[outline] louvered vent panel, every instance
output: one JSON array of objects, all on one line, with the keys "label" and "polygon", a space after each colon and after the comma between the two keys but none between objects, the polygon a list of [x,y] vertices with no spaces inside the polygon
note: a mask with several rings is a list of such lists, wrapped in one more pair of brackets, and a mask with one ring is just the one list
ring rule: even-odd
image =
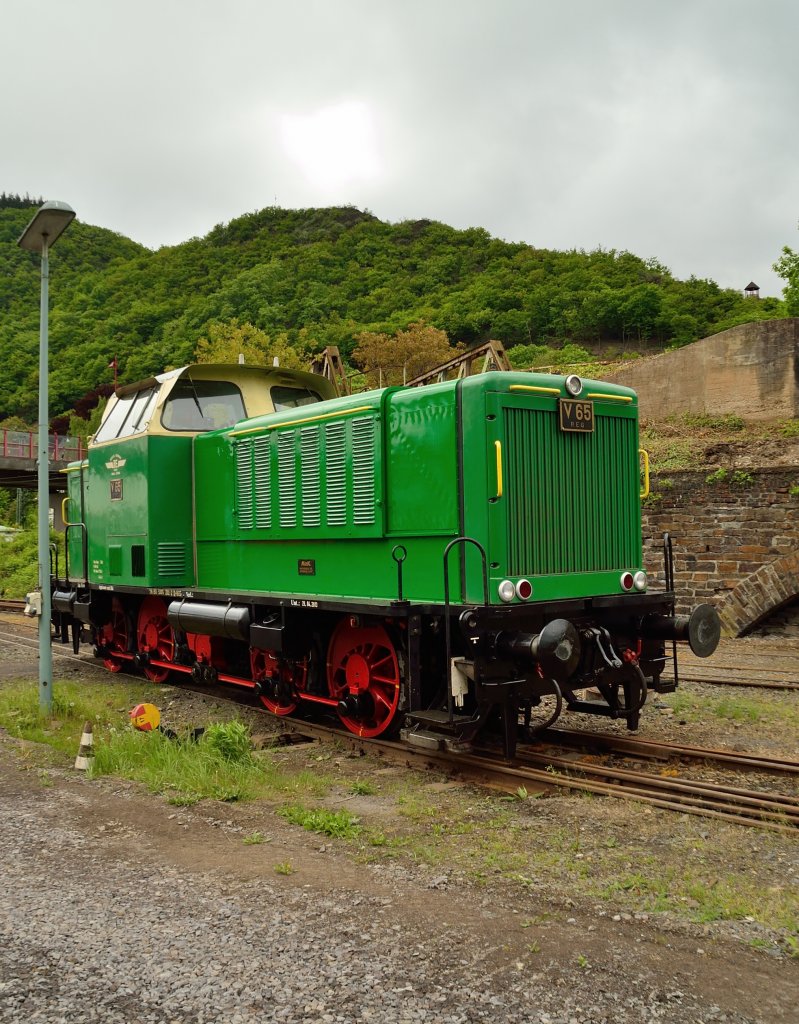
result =
[{"label": "louvered vent panel", "polygon": [[345,450],[346,430],[344,422],[335,422],[326,425],[325,430],[326,460],[326,521],[329,526],[346,526],[347,519],[346,496],[346,467]]},{"label": "louvered vent panel", "polygon": [[269,435],[256,438],[254,442],[255,513],[255,527],[269,529],[272,525],[271,461],[270,457],[271,445]]},{"label": "louvered vent panel", "polygon": [[158,570],[159,576],[184,576],[186,569],[186,555],[185,544],[178,542],[160,542],[157,549]]},{"label": "louvered vent panel", "polygon": [[321,522],[320,463],[320,432],[318,426],[302,428],[300,432],[302,518],[303,526],[308,527],[319,526]]},{"label": "louvered vent panel", "polygon": [[375,422],[373,417],[352,420],[353,494],[353,523],[362,525],[375,523]]},{"label": "louvered vent panel", "polygon": [[278,434],[278,476],[279,498],[279,523],[282,528],[297,526],[296,491],[295,434],[289,431]]},{"label": "louvered vent panel", "polygon": [[512,576],[608,570],[637,565],[637,525],[635,520],[637,477],[637,421],[613,416],[597,416],[593,435],[565,433],[559,429],[557,417],[552,411],[504,409],[508,574]]},{"label": "louvered vent panel", "polygon": [[236,490],[239,529],[251,529],[253,525],[253,488],[252,465],[252,441],[244,441],[238,443],[235,448],[236,470]]}]

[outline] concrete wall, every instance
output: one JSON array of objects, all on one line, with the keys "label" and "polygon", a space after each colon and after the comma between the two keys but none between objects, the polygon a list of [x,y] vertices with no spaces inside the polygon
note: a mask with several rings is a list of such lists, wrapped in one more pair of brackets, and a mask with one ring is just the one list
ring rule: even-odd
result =
[{"label": "concrete wall", "polygon": [[799,317],[742,325],[674,351],[640,360],[607,379],[633,388],[638,392],[642,419],[657,419],[680,413],[736,414],[749,419],[779,419],[799,417]]},{"label": "concrete wall", "polygon": [[728,471],[722,479],[707,470],[662,474],[652,477],[652,497],[643,504],[643,530],[645,542],[645,568],[656,579],[663,579],[662,537],[665,530],[671,534],[674,546],[676,587],[681,610],[686,611],[697,603],[708,602],[717,606],[726,634],[739,636],[796,599],[799,594],[799,467],[770,470]]}]

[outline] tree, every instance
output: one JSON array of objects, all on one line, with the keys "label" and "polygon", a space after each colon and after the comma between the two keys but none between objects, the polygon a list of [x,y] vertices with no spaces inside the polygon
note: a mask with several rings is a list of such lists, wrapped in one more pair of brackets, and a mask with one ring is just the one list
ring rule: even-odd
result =
[{"label": "tree", "polygon": [[795,252],[786,245],[782,251],[782,256],[772,267],[787,284],[783,291],[783,295],[786,307],[786,315],[791,316],[799,316],[799,253]]},{"label": "tree", "polygon": [[357,346],[353,354],[354,361],[363,371],[370,386],[385,386],[401,384],[449,360],[463,350],[463,346],[451,347],[445,332],[419,322],[412,324],[405,330],[398,331],[394,336],[373,332],[361,332],[356,338]]},{"label": "tree", "polygon": [[244,356],[245,363],[263,366],[272,366],[276,357],[280,366],[293,369],[307,369],[311,355],[316,347],[304,331],[299,331],[297,341],[291,342],[286,332],[282,332],[273,337],[247,322],[241,323],[234,318],[226,322],[211,322],[206,325],[207,334],[199,338],[195,352],[196,361],[202,363],[237,363],[240,354]]}]

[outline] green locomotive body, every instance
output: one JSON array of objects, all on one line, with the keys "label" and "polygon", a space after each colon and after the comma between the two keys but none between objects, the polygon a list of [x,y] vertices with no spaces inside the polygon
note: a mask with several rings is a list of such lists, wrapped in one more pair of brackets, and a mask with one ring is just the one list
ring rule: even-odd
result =
[{"label": "green locomotive body", "polygon": [[[98,653],[112,670],[134,661],[154,680],[177,671],[255,688],[268,708],[282,715],[310,705],[328,705],[356,733],[376,736],[405,720],[408,740],[430,745],[467,743],[493,719],[501,720],[508,752],[542,701],[621,718],[634,728],[648,685],[663,688],[664,640],[688,640],[700,656],[711,652],[719,636],[716,614],[703,605],[689,620],[675,616],[672,591],[649,593],[642,561],[637,401],[631,390],[602,382],[530,373],[490,373],[419,388],[388,388],[336,399],[325,379],[291,371],[239,366],[194,366],[119,390],[83,462],[69,467],[68,579],[56,581],[53,601],[61,631],[82,621],[91,624]],[[598,702],[580,696],[587,685],[600,688]]]}]

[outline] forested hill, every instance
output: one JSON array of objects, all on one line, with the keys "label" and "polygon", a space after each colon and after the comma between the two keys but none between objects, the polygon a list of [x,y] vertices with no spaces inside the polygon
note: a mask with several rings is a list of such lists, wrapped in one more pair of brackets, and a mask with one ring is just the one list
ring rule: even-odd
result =
[{"label": "forested hill", "polygon": [[[354,208],[294,210],[268,208],[216,227],[207,236],[153,252],[115,233],[76,221],[53,249],[51,260],[51,410],[66,411],[87,391],[111,380],[110,359],[117,356],[120,381],[131,381],[191,360],[197,343],[215,324],[234,320],[320,348],[335,343],[347,356],[361,330],[392,333],[420,320],[444,330],[452,343],[498,338],[507,345],[575,342],[581,344],[654,341],[681,345],[744,320],[785,315],[778,299],[755,301],[705,280],[678,281],[659,262],[612,250],[556,252],[495,239],[479,227],[461,231],[427,220],[389,224]],[[36,207],[0,206],[0,420],[15,414],[32,422],[36,411],[39,259],[19,249],[15,242]]]}]

